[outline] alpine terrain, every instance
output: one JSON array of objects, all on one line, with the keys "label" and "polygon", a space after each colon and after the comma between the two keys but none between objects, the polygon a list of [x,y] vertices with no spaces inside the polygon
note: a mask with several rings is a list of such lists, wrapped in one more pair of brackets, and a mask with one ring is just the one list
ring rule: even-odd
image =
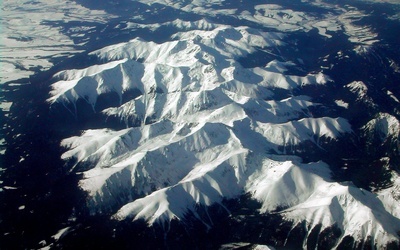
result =
[{"label": "alpine terrain", "polygon": [[[398,249],[400,245],[400,60],[400,5],[395,1],[328,0],[274,1],[198,0],[194,1],[140,0],[110,1],[104,3],[88,0],[69,1],[71,6],[61,1],[21,1],[20,9],[7,0],[3,5],[4,19],[23,17],[30,11],[49,13],[54,8],[65,8],[53,21],[38,15],[35,23],[49,28],[48,36],[55,44],[31,45],[45,35],[10,26],[2,57],[8,70],[3,79],[3,97],[9,108],[3,108],[3,146],[0,177],[1,215],[1,238],[3,249],[26,248],[59,249],[143,249],[233,249]],[[36,68],[23,67],[24,53],[29,53],[29,46],[37,46],[37,65],[29,59]],[[11,36],[11,30],[21,31],[20,37]],[[42,57],[41,48],[52,52]],[[63,40],[68,48],[59,47]]]}]

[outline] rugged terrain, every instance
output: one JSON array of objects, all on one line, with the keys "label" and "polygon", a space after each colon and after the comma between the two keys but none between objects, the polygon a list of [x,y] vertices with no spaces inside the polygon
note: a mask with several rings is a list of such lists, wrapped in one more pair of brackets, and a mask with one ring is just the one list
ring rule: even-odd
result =
[{"label": "rugged terrain", "polygon": [[[143,0],[117,4],[108,10],[110,15],[120,14],[107,28],[113,38],[119,31],[122,37],[61,62],[51,70],[31,78],[31,85],[19,89],[22,98],[8,94],[13,103],[7,121],[6,140],[9,144],[2,159],[7,166],[2,174],[3,184],[1,195],[5,198],[2,226],[4,241],[11,245],[25,231],[36,231],[19,245],[72,248],[80,246],[106,248],[117,244],[123,247],[184,247],[214,248],[240,246],[250,248],[255,247],[343,249],[398,248],[400,227],[399,128],[399,49],[392,45],[399,41],[390,30],[378,30],[380,22],[399,30],[398,5],[342,1],[334,5],[327,1],[253,3],[205,1],[159,1],[149,4]],[[41,233],[36,226],[48,216],[52,216]],[[128,15],[129,8],[146,10],[140,15]],[[90,1],[77,2],[88,8],[94,7]]]}]

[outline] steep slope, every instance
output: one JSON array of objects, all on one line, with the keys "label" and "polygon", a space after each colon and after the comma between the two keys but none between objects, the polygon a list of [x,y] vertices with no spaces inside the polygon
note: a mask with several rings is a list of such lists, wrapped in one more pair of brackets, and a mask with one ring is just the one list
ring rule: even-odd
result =
[{"label": "steep slope", "polygon": [[[342,232],[337,245],[348,235],[361,242],[370,237],[378,247],[398,239],[396,233],[400,228],[400,221],[378,203],[376,195],[357,188],[350,183],[341,184],[333,181],[328,165],[322,162],[301,163],[301,159],[292,155],[309,150],[324,153],[326,146],[354,133],[348,121],[340,117],[313,117],[310,108],[321,106],[321,103],[313,103],[311,97],[294,94],[303,88],[324,86],[333,80],[321,73],[299,76],[286,74],[286,65],[293,66],[292,62],[271,61],[266,67],[244,68],[236,60],[260,49],[283,45],[283,34],[259,32],[246,27],[217,26],[204,25],[210,30],[191,30],[174,34],[172,41],[159,44],[138,39],[104,48],[91,53],[105,63],[80,70],[69,70],[58,73],[48,102],[53,105],[60,104],[76,116],[78,102],[83,100],[92,107],[92,112],[123,125],[125,130],[93,129],[84,131],[82,135],[65,139],[61,144],[69,150],[62,155],[73,171],[84,171],[84,178],[80,182],[80,187],[88,193],[87,206],[94,213],[114,213],[113,218],[119,220],[144,220],[150,225],[159,224],[168,231],[170,221],[198,220],[208,228],[213,226],[212,215],[205,216],[198,207],[220,206],[229,211],[223,204],[223,199],[232,199],[247,193],[263,204],[260,213],[279,213],[295,225],[305,221],[310,231],[322,224],[321,230],[335,226]],[[101,95],[115,93],[120,101],[115,105],[99,105]],[[351,92],[361,95],[366,91],[365,85],[355,82],[347,86]],[[128,99],[123,94],[130,91],[136,93]],[[363,210],[362,216],[354,214]]]},{"label": "steep slope", "polygon": [[364,137],[368,138],[368,144],[373,145],[379,145],[383,146],[386,144],[390,148],[394,149],[395,152],[399,152],[400,148],[399,142],[400,130],[400,122],[393,116],[389,114],[385,113],[380,113],[377,117],[369,121],[366,125],[361,128],[364,133]]}]

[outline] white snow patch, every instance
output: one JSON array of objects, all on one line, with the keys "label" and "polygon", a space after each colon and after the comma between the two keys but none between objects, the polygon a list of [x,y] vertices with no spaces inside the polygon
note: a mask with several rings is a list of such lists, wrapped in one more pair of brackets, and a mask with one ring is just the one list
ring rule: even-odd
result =
[{"label": "white snow patch", "polygon": [[335,102],[337,106],[342,107],[346,109],[348,109],[349,105],[348,103],[342,100],[335,100]]},{"label": "white snow patch", "polygon": [[53,239],[57,241],[63,237],[63,235],[64,235],[70,231],[71,227],[66,227],[64,228],[59,230],[56,234],[52,236]]},{"label": "white snow patch", "polygon": [[399,99],[394,95],[391,91],[387,90],[387,95],[396,102],[399,103],[400,103]]}]

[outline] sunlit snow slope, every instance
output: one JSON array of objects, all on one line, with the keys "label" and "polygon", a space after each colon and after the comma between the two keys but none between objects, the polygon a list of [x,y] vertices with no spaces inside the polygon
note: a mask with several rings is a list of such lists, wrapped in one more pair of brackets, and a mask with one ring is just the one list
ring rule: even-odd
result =
[{"label": "sunlit snow slope", "polygon": [[[379,246],[398,238],[396,233],[400,228],[397,209],[386,210],[380,199],[389,199],[384,192],[379,196],[357,188],[351,182],[341,183],[333,182],[328,164],[321,161],[306,163],[294,154],[315,150],[327,151],[326,146],[352,134],[352,127],[346,119],[339,117],[313,117],[310,107],[321,106],[306,95],[296,95],[296,90],[309,86],[323,86],[332,80],[321,72],[300,76],[287,74],[286,67],[296,64],[274,60],[263,67],[245,68],[237,60],[255,52],[284,45],[284,34],[262,32],[244,26],[234,27],[211,24],[202,20],[175,34],[170,41],[159,44],[137,38],[125,43],[109,46],[91,53],[103,63],[83,69],[63,71],[57,74],[48,102],[52,105],[63,105],[75,118],[82,100],[90,105],[93,113],[101,113],[104,119],[112,119],[123,125],[126,129],[92,129],[83,131],[82,135],[64,139],[61,144],[68,150],[62,156],[73,170],[85,172],[80,184],[88,194],[87,205],[93,213],[117,211],[112,217],[118,220],[134,220],[143,219],[150,224],[159,223],[167,228],[170,221],[176,219],[184,224],[189,213],[208,227],[212,227],[212,218],[207,218],[197,212],[198,206],[222,205],[222,199],[235,198],[247,193],[263,204],[260,213],[280,212],[287,220],[297,223],[305,221],[310,229],[322,224],[322,229],[335,225],[342,230],[341,240],[349,234],[359,241],[369,236]],[[118,104],[100,108],[100,96],[111,95],[118,96]],[[388,119],[381,117],[367,125],[378,127]],[[129,100],[123,97],[128,92],[136,94]]]}]

